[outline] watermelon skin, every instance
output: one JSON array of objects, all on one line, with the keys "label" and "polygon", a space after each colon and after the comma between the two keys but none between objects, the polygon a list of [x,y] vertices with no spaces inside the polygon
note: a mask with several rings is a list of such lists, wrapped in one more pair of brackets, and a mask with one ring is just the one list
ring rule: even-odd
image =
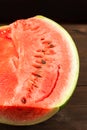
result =
[{"label": "watermelon skin", "polygon": [[0,123],[2,123],[12,125],[20,125],[18,126],[22,125],[20,126],[25,125],[34,125],[38,123],[40,123],[52,117],[58,110],[58,108],[50,109],[37,108],[27,107],[22,107],[24,108],[20,107],[13,107],[15,106],[11,107],[7,106],[5,107],[1,107],[0,110]]},{"label": "watermelon skin", "polygon": [[[70,73],[69,81],[70,82],[66,84],[67,87],[62,89],[65,89],[61,91],[61,93],[60,97],[56,97],[55,100],[53,99],[55,94],[56,95],[59,93],[57,88],[53,87],[53,88],[49,93],[48,95],[44,96],[44,95],[36,100],[39,103],[32,103],[32,100],[30,104],[27,104],[23,97],[22,103],[24,104],[20,104],[18,98],[19,100],[20,95],[21,95],[19,91],[18,95],[13,96],[14,94],[11,89],[13,89],[12,86],[14,86],[16,87],[18,81],[17,80],[15,73],[13,73],[8,77],[13,77],[9,79],[11,80],[10,83],[9,82],[7,83],[10,84],[9,89],[11,92],[9,96],[9,98],[6,94],[6,98],[4,98],[3,99],[1,103],[0,101],[0,122],[3,123],[14,125],[31,125],[39,123],[44,121],[48,119],[54,115],[60,108],[62,106],[69,100],[75,89],[77,83],[79,72],[79,60],[77,50],[75,44],[72,39],[70,35],[69,35],[65,29],[58,24],[51,20],[45,17],[41,16],[36,16],[33,18],[38,19],[39,19],[44,22],[45,22],[54,28],[54,30],[58,30],[62,36],[63,35],[66,39],[66,42],[67,40],[69,45],[70,43],[71,54],[72,52],[71,63],[73,59],[72,67],[73,65],[74,67],[74,69],[71,69],[75,72],[74,73]],[[1,31],[4,29],[8,30],[8,34],[9,34],[10,31],[9,26],[4,26],[6,27],[1,27]],[[12,53],[12,56],[15,55],[17,56],[17,53],[12,50],[11,49],[11,54],[7,54],[7,55],[11,55]],[[6,37],[3,38],[4,40],[3,42],[6,40],[4,39],[9,39],[6,42],[11,40],[9,37],[9,35],[6,34]],[[12,29],[14,25],[15,27],[19,21],[16,23],[15,21],[15,23],[10,25]],[[58,86],[57,82],[56,81],[58,80],[57,77],[55,82],[52,83],[56,84],[53,86]],[[11,73],[7,70],[5,68],[5,71],[7,71],[7,76]],[[16,100],[11,101],[10,102],[10,98],[14,99]],[[6,99],[7,97],[8,99],[9,100],[5,102]],[[43,64],[45,64],[45,61],[42,61]],[[60,70],[60,66],[58,64],[58,66]],[[18,88],[18,90],[16,91],[22,90]],[[52,92],[54,92],[54,96],[53,94],[52,96]],[[57,98],[59,98],[59,101],[57,101]],[[23,22],[22,19],[20,22]],[[21,31],[17,32],[20,33],[21,33]],[[15,82],[11,82],[12,80],[13,81]],[[24,27],[26,26],[24,25],[23,25]],[[17,65],[16,62],[15,65]],[[3,69],[2,73],[4,71]],[[35,99],[37,97],[36,95]],[[53,53],[55,52],[50,52]],[[59,78],[59,73],[58,76]],[[47,79],[46,82],[47,84]],[[5,103],[3,104],[4,101]],[[21,23],[23,24],[25,23]],[[54,78],[53,76],[52,78]],[[50,101],[49,99],[50,97]],[[32,29],[33,31],[33,28]],[[13,30],[14,32],[14,29]],[[13,32],[12,33],[13,35]],[[9,67],[9,64],[8,65]],[[23,90],[24,92],[24,89]]]}]

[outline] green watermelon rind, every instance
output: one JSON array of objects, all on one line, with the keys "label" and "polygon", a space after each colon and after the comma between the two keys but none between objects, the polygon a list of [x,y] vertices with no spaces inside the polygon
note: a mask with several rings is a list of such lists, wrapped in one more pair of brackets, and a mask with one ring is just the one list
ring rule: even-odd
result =
[{"label": "green watermelon rind", "polygon": [[30,126],[28,125],[33,125],[44,122],[45,121],[49,119],[58,112],[59,109],[57,108],[55,108],[53,109],[41,118],[39,118],[36,120],[30,121],[26,121],[26,120],[22,122],[16,122],[18,121],[14,122],[16,121],[12,121],[2,117],[2,119],[0,116],[0,123],[9,125],[20,126],[26,126],[24,125],[28,126],[26,125]]}]

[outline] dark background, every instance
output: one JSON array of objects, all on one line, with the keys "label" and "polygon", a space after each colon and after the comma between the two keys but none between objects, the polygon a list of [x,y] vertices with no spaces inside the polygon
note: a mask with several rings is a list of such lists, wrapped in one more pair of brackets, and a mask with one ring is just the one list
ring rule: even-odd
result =
[{"label": "dark background", "polygon": [[53,19],[53,20],[57,21],[61,23],[87,23],[87,0],[0,0],[0,23],[9,23],[14,21],[18,19],[31,17],[35,15],[40,14],[48,17]]},{"label": "dark background", "polygon": [[87,0],[0,0],[0,24],[9,23],[10,23],[18,19],[31,17],[38,14],[43,15],[47,17],[51,18],[56,21],[60,23],[66,28],[73,38],[76,43],[77,48],[79,53],[80,61],[80,74],[79,79],[76,90],[69,103],[59,112],[47,121],[33,126],[24,126],[17,127],[19,126],[13,126],[2,124],[0,124],[0,130],[87,130]]}]

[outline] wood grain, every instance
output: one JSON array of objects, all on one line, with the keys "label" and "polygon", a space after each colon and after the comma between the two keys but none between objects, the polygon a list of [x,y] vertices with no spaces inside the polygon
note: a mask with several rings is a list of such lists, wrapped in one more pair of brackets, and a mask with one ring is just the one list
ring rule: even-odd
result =
[{"label": "wood grain", "polygon": [[87,25],[69,24],[63,24],[62,26],[69,32],[76,43],[77,48],[79,53],[80,65],[80,73],[78,82],[77,87],[74,93],[69,101],[65,107],[61,110],[54,116],[47,121],[44,122],[40,124],[32,126],[19,126],[21,127],[16,126],[12,126],[8,125],[0,124],[0,130],[33,130],[66,130],[87,130]]}]

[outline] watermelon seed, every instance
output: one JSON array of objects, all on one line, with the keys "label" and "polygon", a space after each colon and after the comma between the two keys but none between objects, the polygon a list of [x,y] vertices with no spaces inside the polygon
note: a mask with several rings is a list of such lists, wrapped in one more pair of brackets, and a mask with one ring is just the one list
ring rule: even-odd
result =
[{"label": "watermelon seed", "polygon": [[24,97],[22,97],[21,101],[24,105],[26,102],[26,98]]},{"label": "watermelon seed", "polygon": [[38,69],[41,68],[41,65],[33,64],[33,67],[38,68]]},{"label": "watermelon seed", "polygon": [[[32,86],[36,87],[37,89],[38,87],[36,84],[35,80],[33,80],[35,81],[31,80]],[[31,89],[28,90],[31,92]]]},{"label": "watermelon seed", "polygon": [[52,44],[51,43],[49,47],[51,48],[56,47]]},{"label": "watermelon seed", "polygon": [[31,89],[29,88],[27,89],[29,93],[31,93]]},{"label": "watermelon seed", "polygon": [[45,40],[45,38],[41,38],[41,40]]},{"label": "watermelon seed", "polygon": [[45,50],[42,50],[42,52],[45,52]]},{"label": "watermelon seed", "polygon": [[40,55],[36,55],[33,57],[42,58],[42,56]]},{"label": "watermelon seed", "polygon": [[34,87],[38,88],[38,86],[34,84],[32,84]]},{"label": "watermelon seed", "polygon": [[41,77],[41,75],[34,73],[32,73],[34,76]]},{"label": "watermelon seed", "polygon": [[59,64],[58,67],[59,70],[61,68]]},{"label": "watermelon seed", "polygon": [[41,62],[42,64],[46,64],[46,61],[42,59]]}]

